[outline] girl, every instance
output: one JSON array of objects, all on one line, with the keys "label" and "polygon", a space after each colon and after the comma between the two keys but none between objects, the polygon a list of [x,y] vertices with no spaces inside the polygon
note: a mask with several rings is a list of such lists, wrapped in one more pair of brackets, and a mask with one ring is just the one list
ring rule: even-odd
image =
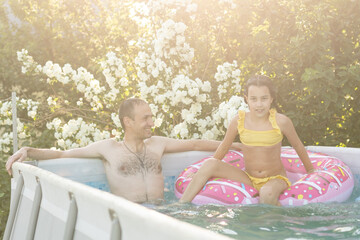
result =
[{"label": "girl", "polygon": [[[285,170],[280,158],[283,135],[285,135],[292,146],[296,151],[304,165],[308,173],[314,172],[314,169],[305,148],[298,136],[291,120],[283,114],[277,113],[275,109],[270,109],[271,105],[275,99],[275,90],[270,79],[265,76],[256,76],[248,80],[245,90],[245,99],[249,107],[250,112],[239,111],[238,115],[233,118],[227,130],[226,135],[214,154],[213,158],[207,160],[193,177],[179,202],[190,202],[211,177],[224,178],[244,183],[253,187],[259,191],[260,203],[276,205],[280,205],[278,199],[280,194],[291,184],[286,175]],[[239,134],[245,163],[245,171],[221,161],[229,149],[237,134]]]}]

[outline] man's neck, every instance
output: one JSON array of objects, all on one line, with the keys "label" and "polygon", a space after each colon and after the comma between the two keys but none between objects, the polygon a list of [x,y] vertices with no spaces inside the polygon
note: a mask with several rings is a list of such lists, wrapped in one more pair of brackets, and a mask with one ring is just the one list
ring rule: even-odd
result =
[{"label": "man's neck", "polygon": [[134,138],[125,135],[123,141],[126,145],[128,147],[133,151],[138,152],[142,152],[144,149],[144,139]]}]

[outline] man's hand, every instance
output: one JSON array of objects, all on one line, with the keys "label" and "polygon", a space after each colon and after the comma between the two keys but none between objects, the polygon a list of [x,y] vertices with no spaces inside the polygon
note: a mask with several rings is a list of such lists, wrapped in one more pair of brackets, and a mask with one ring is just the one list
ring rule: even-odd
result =
[{"label": "man's hand", "polygon": [[6,163],[6,168],[10,176],[12,173],[11,168],[13,163],[17,161],[21,162],[25,160],[27,158],[27,154],[28,148],[24,147],[19,150],[10,157]]}]

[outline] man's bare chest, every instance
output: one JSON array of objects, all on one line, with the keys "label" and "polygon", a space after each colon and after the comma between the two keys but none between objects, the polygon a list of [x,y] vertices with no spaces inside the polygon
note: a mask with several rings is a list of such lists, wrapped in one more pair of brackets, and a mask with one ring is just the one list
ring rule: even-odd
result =
[{"label": "man's bare chest", "polygon": [[161,174],[162,170],[161,163],[161,156],[154,153],[149,152],[144,155],[135,155],[131,153],[122,152],[112,156],[107,157],[106,162],[107,166],[111,172],[125,176],[138,175],[138,174],[147,175],[157,175]]},{"label": "man's bare chest", "polygon": [[162,173],[162,169],[160,161],[146,157],[140,161],[137,157],[130,157],[124,161],[122,161],[118,164],[117,169],[118,172],[123,175],[134,175],[140,173],[142,173],[146,175],[149,174],[153,174],[157,175]]}]

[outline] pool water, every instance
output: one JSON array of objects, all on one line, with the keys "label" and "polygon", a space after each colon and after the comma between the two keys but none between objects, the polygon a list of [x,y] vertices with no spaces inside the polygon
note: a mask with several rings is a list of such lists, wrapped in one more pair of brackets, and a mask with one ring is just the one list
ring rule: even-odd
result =
[{"label": "pool water", "polygon": [[322,203],[316,204],[310,204],[300,207],[275,207],[262,205],[232,206],[218,206],[212,205],[202,206],[186,205],[168,208],[164,207],[157,207],[158,211],[183,221],[191,223],[236,239],[360,239],[360,203],[354,203],[332,204],[326,204]]},{"label": "pool water", "polygon": [[178,201],[174,195],[171,189],[165,193],[166,205],[152,207],[157,211],[175,218],[228,236],[235,239],[289,239],[360,239],[360,199],[356,200],[360,195],[359,181],[355,181],[357,182],[351,197],[347,202],[341,203],[318,203],[297,207],[278,207],[266,205],[221,206],[217,205],[210,205],[198,206],[191,204],[173,204]]},{"label": "pool water", "polygon": [[[352,194],[349,200],[343,203],[318,203],[295,207],[278,207],[266,205],[247,205],[229,206],[211,205],[197,206],[193,204],[178,204],[178,200],[174,194],[174,190],[175,176],[169,176],[165,178],[165,203],[159,206],[149,205],[144,205],[159,212],[175,218],[207,229],[227,236],[236,239],[246,240],[259,239],[272,239],[277,240],[284,239],[288,240],[319,239],[360,239],[360,175],[355,175],[355,186]],[[84,183],[103,190],[109,191],[105,178],[97,181],[86,181],[82,179]]]},{"label": "pool water", "polygon": [[[174,184],[177,177],[173,176],[166,176],[164,181],[165,185],[165,204],[158,206],[147,206],[157,211],[175,218],[228,236],[235,239],[241,239],[245,240],[250,239],[288,239],[360,239],[360,174],[354,175],[355,183],[355,187],[352,196],[347,202],[341,203],[322,203],[310,204],[298,207],[278,207],[263,205],[226,206],[212,205],[198,206],[191,204],[177,204],[178,200],[174,194]],[[87,160],[78,160],[69,159],[58,161],[40,161],[39,166],[44,169],[73,180],[106,191],[110,191],[101,161]]]}]

